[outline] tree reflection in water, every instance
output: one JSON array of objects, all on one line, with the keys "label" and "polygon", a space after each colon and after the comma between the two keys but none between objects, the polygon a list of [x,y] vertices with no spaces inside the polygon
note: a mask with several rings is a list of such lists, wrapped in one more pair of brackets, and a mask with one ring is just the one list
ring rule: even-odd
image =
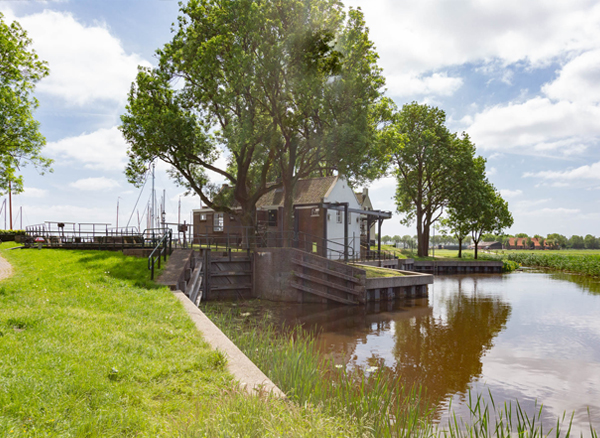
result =
[{"label": "tree reflection in water", "polygon": [[465,290],[463,278],[458,278],[457,282],[458,292],[443,298],[443,314],[416,316],[408,320],[404,318],[395,320],[395,344],[393,352],[396,362],[392,371],[403,378],[406,382],[420,384],[426,388],[429,400],[437,402],[449,395],[466,391],[473,378],[482,375],[482,356],[493,346],[493,340],[506,326],[511,310],[510,304],[502,299],[478,294],[476,278],[472,279],[472,290]]}]

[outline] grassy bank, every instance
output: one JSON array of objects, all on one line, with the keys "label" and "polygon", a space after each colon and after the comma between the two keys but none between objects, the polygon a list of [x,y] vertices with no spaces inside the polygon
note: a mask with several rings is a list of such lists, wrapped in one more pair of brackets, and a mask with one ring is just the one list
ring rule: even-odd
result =
[{"label": "grassy bank", "polygon": [[571,254],[549,253],[544,252],[534,253],[516,252],[508,252],[504,254],[499,254],[498,257],[519,263],[524,266],[533,267],[545,268],[581,274],[596,277],[600,277],[600,254],[591,254],[587,253],[581,254]]},{"label": "grassy bank", "polygon": [[248,397],[237,389],[226,369],[224,357],[207,346],[179,303],[166,288],[158,287],[148,280],[147,261],[109,252],[45,250],[7,250],[11,243],[0,245],[0,252],[14,267],[14,276],[0,282],[0,437],[91,437],[314,436],[355,436],[355,426],[311,407],[301,408],[288,402],[264,397]]}]

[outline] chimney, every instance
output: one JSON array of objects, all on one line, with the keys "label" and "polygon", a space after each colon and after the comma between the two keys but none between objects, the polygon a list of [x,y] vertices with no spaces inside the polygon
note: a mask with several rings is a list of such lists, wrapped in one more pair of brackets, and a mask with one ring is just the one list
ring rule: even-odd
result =
[{"label": "chimney", "polygon": [[368,195],[368,190],[367,188],[363,188],[362,193],[363,193],[363,197],[369,196]]}]

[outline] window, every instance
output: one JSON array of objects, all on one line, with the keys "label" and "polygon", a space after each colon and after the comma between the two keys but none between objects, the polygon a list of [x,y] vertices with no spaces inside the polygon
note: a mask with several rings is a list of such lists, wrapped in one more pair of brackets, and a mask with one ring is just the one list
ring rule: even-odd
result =
[{"label": "window", "polygon": [[320,214],[319,210],[321,209],[317,208],[312,208],[311,211],[311,217],[318,217]]},{"label": "window", "polygon": [[213,231],[216,232],[223,232],[224,224],[224,217],[223,213],[215,213],[213,217]]},{"label": "window", "polygon": [[268,213],[268,226],[277,226],[277,210],[269,210]]},{"label": "window", "polygon": [[336,222],[341,224],[343,222],[342,215],[343,217],[343,212],[341,210],[337,210],[336,213]]},{"label": "window", "polygon": [[207,216],[206,213],[200,213],[199,216],[199,220],[201,221],[205,221],[207,220]]}]

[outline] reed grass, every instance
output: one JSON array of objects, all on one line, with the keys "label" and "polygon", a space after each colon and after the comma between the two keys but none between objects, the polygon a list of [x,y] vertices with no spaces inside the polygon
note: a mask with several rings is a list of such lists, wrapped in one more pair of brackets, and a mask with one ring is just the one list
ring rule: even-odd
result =
[{"label": "reed grass", "polygon": [[[210,317],[252,361],[258,365],[294,402],[304,406],[308,404],[318,406],[328,415],[345,419],[348,424],[354,425],[357,436],[392,437],[442,437],[447,438],[486,437],[572,437],[572,416],[563,415],[552,428],[544,430],[542,405],[533,413],[526,413],[519,403],[506,403],[497,407],[490,392],[487,401],[480,395],[469,394],[468,401],[469,417],[465,419],[452,412],[446,424],[435,424],[432,405],[428,403],[424,388],[414,387],[406,388],[401,378],[381,368],[365,370],[358,368],[351,369],[324,357],[319,351],[315,333],[306,331],[299,327],[278,327],[265,318],[254,322],[240,309],[227,309],[223,311],[223,307],[207,305],[205,311]],[[590,438],[599,438],[590,420]]]}]

